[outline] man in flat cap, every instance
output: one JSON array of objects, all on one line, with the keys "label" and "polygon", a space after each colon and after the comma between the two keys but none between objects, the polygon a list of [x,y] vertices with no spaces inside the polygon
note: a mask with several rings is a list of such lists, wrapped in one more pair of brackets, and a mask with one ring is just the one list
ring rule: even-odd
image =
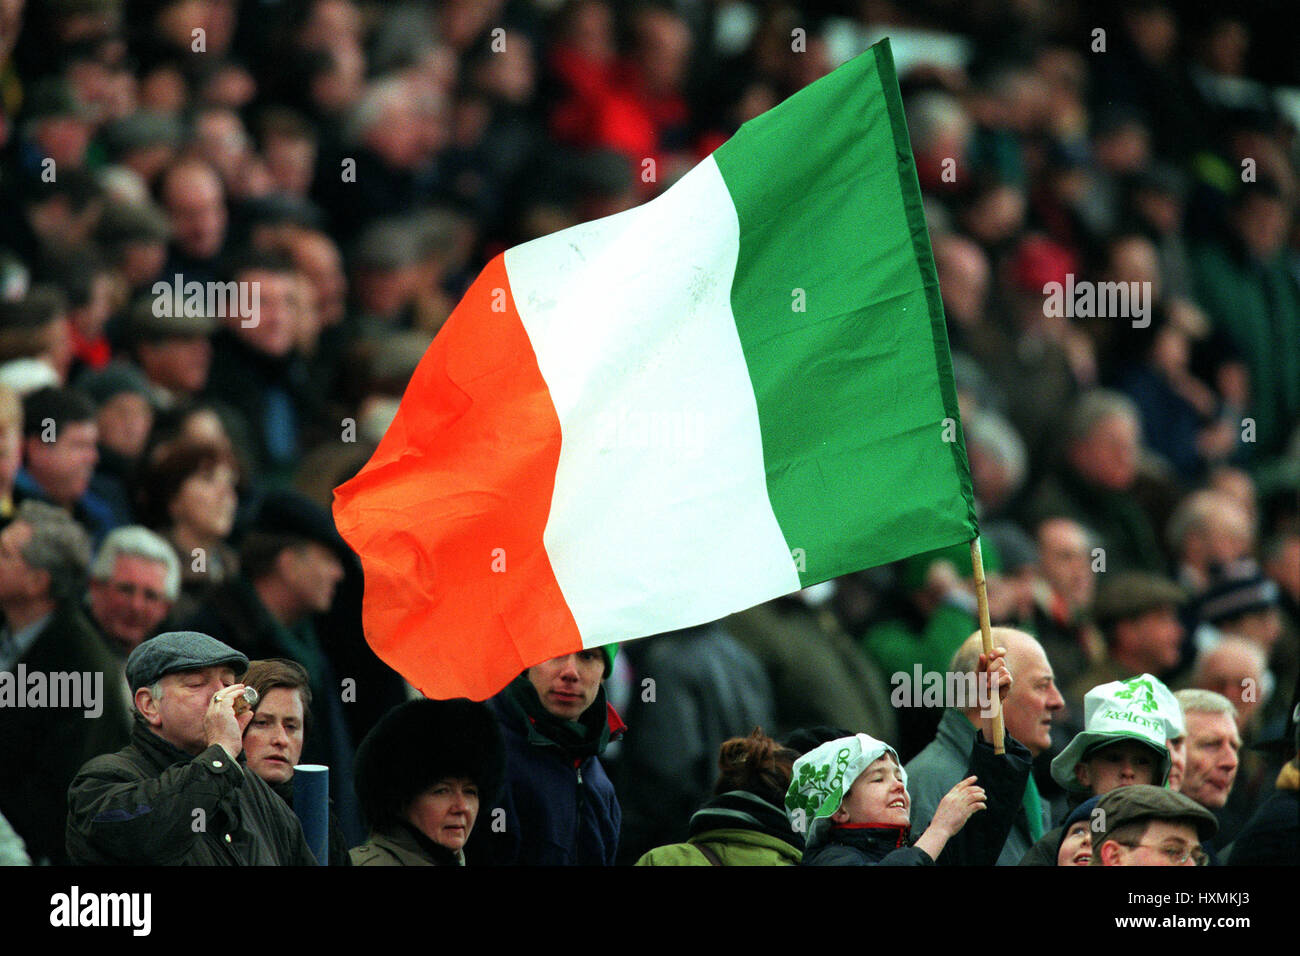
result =
[{"label": "man in flat cap", "polygon": [[1117,788],[1102,796],[1094,811],[1094,830],[1100,830],[1094,838],[1092,866],[1204,866],[1208,859],[1201,845],[1217,833],[1217,822],[1210,812],[1183,794],[1152,785],[1132,785]]},{"label": "man in flat cap", "polygon": [[293,491],[277,490],[266,493],[240,546],[240,575],[215,586],[193,615],[181,619],[181,626],[211,634],[254,659],[287,658],[306,668],[318,723],[304,747],[303,763],[324,763],[331,767],[331,786],[342,821],[350,820],[356,804],[350,786],[353,740],[350,707],[341,700],[339,676],[356,676],[356,670],[337,667],[316,627],[326,621],[351,554],[324,509]]},{"label": "man in flat cap", "polygon": [[129,656],[125,670],[138,710],[130,744],[118,752],[97,757],[84,764],[68,791],[67,851],[74,864],[311,865],[315,862],[296,817],[266,783],[240,765],[243,731],[252,717],[251,707],[237,714],[236,703],[245,686],[236,682],[250,663],[244,655],[209,636],[191,631],[168,632],[142,644]]},{"label": "man in flat cap", "polygon": [[1163,678],[1179,665],[1185,631],[1178,617],[1178,608],[1185,598],[1182,589],[1164,577],[1144,572],[1122,572],[1107,579],[1100,588],[1094,606],[1094,618],[1106,640],[1107,658],[1095,665],[1068,687],[1065,697],[1069,711],[1065,728],[1073,735],[1083,731],[1083,701],[1086,693],[1094,687],[1146,674]]},{"label": "man in flat cap", "polygon": [[197,397],[207,384],[212,364],[212,346],[209,338],[217,326],[216,320],[204,314],[188,315],[181,310],[175,315],[155,315],[152,298],[142,298],[132,308],[128,316],[127,331],[132,356],[144,374],[149,385],[151,402],[158,408],[171,408]]}]

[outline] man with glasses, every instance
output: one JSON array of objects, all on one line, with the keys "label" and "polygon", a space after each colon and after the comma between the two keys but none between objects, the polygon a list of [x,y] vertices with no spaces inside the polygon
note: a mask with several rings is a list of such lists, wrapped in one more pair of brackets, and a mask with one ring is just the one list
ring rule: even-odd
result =
[{"label": "man with glasses", "polygon": [[1209,811],[1182,794],[1151,785],[1131,785],[1117,788],[1102,796],[1093,812],[1095,831],[1100,831],[1093,843],[1092,866],[1204,866],[1209,859],[1201,844],[1217,833],[1217,822]]}]

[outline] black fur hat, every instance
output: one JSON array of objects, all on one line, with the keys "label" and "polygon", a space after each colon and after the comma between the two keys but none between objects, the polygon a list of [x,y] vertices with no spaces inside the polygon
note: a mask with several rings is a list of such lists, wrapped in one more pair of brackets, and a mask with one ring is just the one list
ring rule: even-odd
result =
[{"label": "black fur hat", "polygon": [[495,804],[505,773],[505,747],[495,715],[486,704],[463,699],[443,701],[422,699],[402,703],[387,712],[368,733],[357,750],[354,772],[356,790],[363,813],[373,830],[385,830],[397,825],[410,801],[439,780],[449,777],[467,777],[478,785],[480,812]]}]

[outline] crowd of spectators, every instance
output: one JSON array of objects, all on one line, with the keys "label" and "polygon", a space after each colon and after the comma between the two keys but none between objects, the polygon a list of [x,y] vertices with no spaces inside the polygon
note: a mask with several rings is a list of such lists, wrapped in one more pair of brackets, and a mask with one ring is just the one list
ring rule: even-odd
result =
[{"label": "crowd of spectators", "polygon": [[[1300,218],[1296,218],[1300,71],[1262,3],[1198,7],[1169,0],[984,2],[857,0],[0,0],[0,668],[104,671],[111,720],[42,721],[40,713],[0,709],[1,810],[35,861],[66,861],[63,795],[84,761],[126,745],[135,719],[127,656],[162,630],[199,630],[248,657],[297,662],[314,716],[303,759],[331,765],[337,848],[366,839],[351,771],[358,744],[410,691],[367,647],[360,629],[361,570],[328,516],[332,489],[355,473],[375,449],[423,352],[479,269],[501,249],[653,199],[740,126],[884,36],[892,38],[943,303],[983,539],[992,622],[1036,638],[1007,637],[1008,729],[1034,760],[1026,800],[998,862],[1013,863],[1079,803],[1051,764],[1086,727],[1088,691],[1148,675],[1192,698],[1183,738],[1162,729],[1171,754],[1185,743],[1190,798],[1213,813],[1222,850],[1281,787],[1295,790],[1293,706],[1300,664]],[[593,862],[634,862],[649,850],[686,841],[695,809],[714,827],[739,798],[713,786],[723,741],[751,769],[721,771],[773,794],[772,769],[842,736],[865,734],[900,767],[948,741],[954,775],[965,767],[974,720],[938,707],[890,706],[895,675],[974,668],[975,596],[964,546],[847,576],[698,628],[627,644],[603,665],[609,702],[628,722],[621,739],[594,725],[606,813]],[[510,752],[527,753],[516,718],[538,704],[524,689],[497,701]],[[792,857],[764,815],[773,860]],[[956,776],[917,802],[932,814]],[[525,799],[508,774],[505,807]],[[486,832],[482,858],[505,852]]]}]

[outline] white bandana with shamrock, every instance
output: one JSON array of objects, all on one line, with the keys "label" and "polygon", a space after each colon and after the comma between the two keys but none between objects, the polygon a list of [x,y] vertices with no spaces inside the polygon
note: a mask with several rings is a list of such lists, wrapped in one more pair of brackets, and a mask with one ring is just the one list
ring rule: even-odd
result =
[{"label": "white bandana with shamrock", "polygon": [[[821,745],[795,761],[790,786],[785,799],[785,806],[793,827],[803,830],[817,821],[832,816],[839,808],[845,795],[859,775],[876,760],[886,753],[891,754],[901,769],[903,765],[892,747],[864,733],[850,737],[840,738]],[[902,770],[902,779],[905,789],[907,785],[906,770]]]}]

